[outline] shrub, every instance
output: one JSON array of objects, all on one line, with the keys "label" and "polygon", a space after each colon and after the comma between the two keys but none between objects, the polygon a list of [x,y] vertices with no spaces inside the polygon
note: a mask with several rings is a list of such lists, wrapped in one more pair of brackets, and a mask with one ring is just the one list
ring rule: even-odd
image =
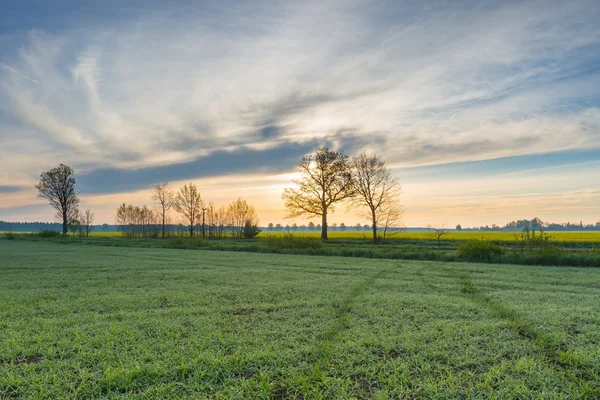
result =
[{"label": "shrub", "polygon": [[527,227],[519,234],[515,235],[516,243],[516,250],[522,258],[529,254],[531,254],[547,258],[551,258],[560,255],[561,252],[555,244],[552,237],[541,229],[538,232],[534,229]]},{"label": "shrub", "polygon": [[246,221],[244,225],[243,231],[242,233],[244,238],[247,239],[251,239],[257,236],[261,231],[256,224],[254,224],[250,221]]},{"label": "shrub", "polygon": [[301,236],[295,236],[290,233],[285,233],[281,235],[267,235],[263,240],[267,246],[271,248],[290,249],[310,248],[314,249],[321,248],[323,245],[322,241],[318,238]]},{"label": "shrub", "polygon": [[12,240],[16,239],[16,235],[17,236],[14,232],[7,232],[6,231],[5,236],[7,240]]},{"label": "shrub", "polygon": [[61,236],[61,233],[55,230],[42,230],[37,233],[37,236],[45,238],[53,238]]},{"label": "shrub", "polygon": [[503,254],[504,250],[501,246],[489,241],[481,239],[482,240],[472,240],[461,243],[458,248],[458,254],[459,258],[469,261],[487,262],[491,262],[493,261]]}]

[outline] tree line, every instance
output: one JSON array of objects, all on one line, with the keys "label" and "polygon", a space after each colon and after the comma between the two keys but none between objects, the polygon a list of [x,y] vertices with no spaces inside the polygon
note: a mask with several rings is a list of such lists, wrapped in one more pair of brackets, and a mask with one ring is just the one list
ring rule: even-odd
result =
[{"label": "tree line", "polygon": [[[156,207],[152,210],[145,205],[141,207],[123,203],[117,210],[116,217],[116,223],[124,237],[159,237],[163,238],[175,235],[183,235],[184,231],[190,237],[196,237],[199,233],[202,237],[214,239],[221,239],[225,237],[244,238],[253,238],[260,232],[258,217],[254,207],[248,204],[246,200],[239,198],[228,205],[218,207],[212,202],[205,204],[196,186],[192,183],[186,184],[176,192],[171,189],[168,182],[158,184],[153,187],[152,198]],[[171,210],[179,214],[182,220],[179,224],[172,224]]]},{"label": "tree line", "polygon": [[[369,226],[374,241],[388,237],[402,228],[403,211],[400,202],[401,187],[397,179],[380,156],[364,151],[354,157],[350,157],[340,150],[336,151],[324,147],[303,157],[297,165],[300,178],[293,181],[294,186],[284,189],[282,196],[286,211],[286,218],[308,217],[321,219],[317,226],[311,221],[307,229],[320,229],[322,241],[328,239],[328,215],[335,212],[337,206],[344,205],[370,222]],[[240,197],[228,205],[218,207],[212,203],[204,202],[197,187],[191,182],[174,192],[167,182],[154,185],[152,192],[154,208],[123,203],[116,211],[116,223],[125,237],[164,237],[185,231],[189,237],[195,237],[200,230],[202,237],[221,238],[228,236],[239,238],[251,238],[259,234],[258,219],[255,209]],[[94,215],[90,210],[80,211],[78,192],[73,169],[63,164],[41,174],[37,187],[39,196],[48,200],[61,224],[63,234],[70,230],[87,236],[93,228]],[[547,229],[566,230],[591,230],[600,228],[600,224],[585,226],[581,224],[548,224],[536,218],[530,221],[526,220],[512,221],[504,227],[480,227],[487,230],[518,230],[525,226],[542,225]],[[171,212],[178,213],[182,222],[174,225]],[[269,230],[277,230],[282,227],[269,224]],[[295,224],[285,229],[298,230]],[[459,224],[457,230],[463,229]]]},{"label": "tree line", "polygon": [[[147,205],[139,206],[124,203],[119,206],[116,213],[116,222],[120,232],[126,237],[165,237],[174,233],[169,212],[172,209],[180,215],[183,222],[176,225],[179,234],[183,233],[183,226],[190,237],[194,237],[199,228],[203,237],[220,238],[227,236],[238,238],[253,238],[261,231],[258,227],[259,220],[255,208],[240,197],[225,207],[218,207],[211,203],[205,204],[196,186],[192,183],[186,184],[175,193],[166,182],[153,186],[152,199],[155,203],[156,209],[149,208]],[[94,214],[91,210],[79,211],[79,192],[76,182],[74,171],[71,167],[61,164],[59,166],[41,174],[39,183],[35,185],[39,197],[47,199],[56,212],[56,218],[60,221],[62,234],[66,235],[69,231],[88,236],[94,227]]]}]

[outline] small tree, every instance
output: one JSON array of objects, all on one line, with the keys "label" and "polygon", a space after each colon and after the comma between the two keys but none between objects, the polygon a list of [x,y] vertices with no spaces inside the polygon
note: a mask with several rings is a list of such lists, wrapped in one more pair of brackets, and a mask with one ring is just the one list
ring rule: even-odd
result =
[{"label": "small tree", "polygon": [[190,237],[194,237],[195,227],[201,212],[202,204],[201,196],[196,187],[193,183],[190,183],[181,188],[174,200],[173,204],[173,208],[182,215],[186,222],[189,223],[189,231]]},{"label": "small tree", "polygon": [[428,234],[429,237],[437,241],[439,247],[440,245],[441,247],[441,240],[443,236],[447,234],[447,231],[444,225],[444,224],[437,223],[439,224],[432,225],[428,225],[427,227],[429,231]]},{"label": "small tree", "polygon": [[68,231],[69,222],[77,218],[79,201],[78,194],[74,172],[72,168],[61,163],[59,166],[41,174],[39,183],[35,186],[38,191],[38,196],[47,199],[52,207],[57,211],[56,217],[62,222],[62,234],[66,235]]},{"label": "small tree", "polygon": [[230,204],[227,210],[227,214],[228,216],[230,229],[234,237],[240,238],[244,237],[244,228],[247,222],[254,226],[258,226],[259,220],[254,207],[248,204],[246,200],[239,198]]},{"label": "small tree", "polygon": [[83,236],[84,232],[82,225],[81,218],[82,220],[82,214],[81,214],[78,209],[75,214],[71,218],[68,223],[68,230],[73,233],[73,235]]},{"label": "small tree", "polygon": [[167,182],[154,185],[152,198],[156,203],[159,209],[160,216],[162,221],[162,230],[161,237],[164,238],[165,236],[165,230],[167,215],[168,211],[173,207],[175,198],[173,193]]},{"label": "small tree", "polygon": [[322,221],[321,230],[321,240],[327,240],[327,217],[329,212],[334,212],[334,205],[355,195],[354,191],[351,168],[348,158],[342,151],[332,151],[327,148],[320,148],[315,154],[305,156],[298,165],[298,169],[301,175],[301,179],[293,182],[298,186],[294,188],[286,188],[282,195],[287,212],[287,218],[293,218],[307,215],[309,217],[321,216]]},{"label": "small tree", "polygon": [[[378,225],[385,223],[384,220],[388,218],[391,210],[397,211],[401,208],[396,207],[400,194],[401,188],[396,178],[386,166],[385,162],[375,154],[368,154],[363,151],[360,155],[352,159],[353,175],[353,182],[357,195],[352,201],[353,205],[361,207],[366,211],[362,213],[363,217],[368,218],[371,222],[373,241],[377,241],[377,231]],[[401,213],[396,213],[396,217],[401,217]],[[386,213],[387,211],[388,215],[382,215]]]},{"label": "small tree", "polygon": [[92,210],[87,209],[85,211],[80,217],[81,228],[86,237],[89,237],[89,233],[93,230],[93,226],[95,217],[94,213],[90,211]]}]

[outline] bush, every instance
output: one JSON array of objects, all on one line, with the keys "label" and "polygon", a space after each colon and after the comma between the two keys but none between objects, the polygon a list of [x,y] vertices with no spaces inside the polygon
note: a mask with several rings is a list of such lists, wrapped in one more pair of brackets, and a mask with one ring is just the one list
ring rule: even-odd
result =
[{"label": "bush", "polygon": [[560,249],[558,249],[552,237],[541,229],[538,231],[527,227],[515,237],[516,251],[523,258],[527,255],[534,255],[551,258],[560,255]]},{"label": "bush", "polygon": [[45,238],[53,238],[61,236],[61,233],[57,231],[53,230],[42,230],[37,233],[37,236]]},{"label": "bush", "polygon": [[256,224],[254,224],[250,221],[246,221],[243,230],[242,234],[245,239],[251,239],[257,236],[261,231]]},{"label": "bush", "polygon": [[496,260],[503,254],[504,250],[501,246],[489,241],[481,239],[482,240],[473,240],[461,243],[458,248],[458,254],[459,258],[469,261],[486,262],[491,262]]},{"label": "bush", "polygon": [[6,231],[5,236],[7,240],[12,240],[16,239],[16,235],[17,236],[14,232],[7,232]]},{"label": "bush", "polygon": [[267,235],[263,240],[267,246],[271,248],[290,249],[310,248],[313,249],[321,248],[323,245],[322,241],[318,238],[310,237],[299,236],[295,236],[290,233],[285,233],[281,235]]}]

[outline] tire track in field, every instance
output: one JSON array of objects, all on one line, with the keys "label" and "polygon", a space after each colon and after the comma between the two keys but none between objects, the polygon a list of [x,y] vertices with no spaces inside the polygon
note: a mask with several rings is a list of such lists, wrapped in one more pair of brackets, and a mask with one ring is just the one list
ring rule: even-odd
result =
[{"label": "tire track in field", "polygon": [[333,349],[333,345],[340,334],[349,328],[349,315],[357,299],[373,286],[377,280],[383,278],[388,271],[387,269],[383,269],[352,288],[346,297],[338,304],[333,304],[333,316],[334,322],[332,327],[326,331],[322,340],[316,351],[316,359],[313,365],[311,372],[313,376],[321,376],[328,359],[329,359]]},{"label": "tire track in field", "polygon": [[442,265],[441,268],[453,276],[460,287],[460,292],[476,304],[484,307],[508,323],[515,332],[519,338],[530,341],[541,355],[540,359],[546,364],[557,371],[565,373],[569,378],[583,387],[589,386],[592,391],[593,398],[600,398],[600,388],[597,383],[598,375],[586,369],[586,366],[576,361],[575,357],[568,357],[567,343],[558,343],[548,335],[536,329],[535,325],[521,316],[515,311],[495,301],[473,285],[468,273],[458,272]]}]

